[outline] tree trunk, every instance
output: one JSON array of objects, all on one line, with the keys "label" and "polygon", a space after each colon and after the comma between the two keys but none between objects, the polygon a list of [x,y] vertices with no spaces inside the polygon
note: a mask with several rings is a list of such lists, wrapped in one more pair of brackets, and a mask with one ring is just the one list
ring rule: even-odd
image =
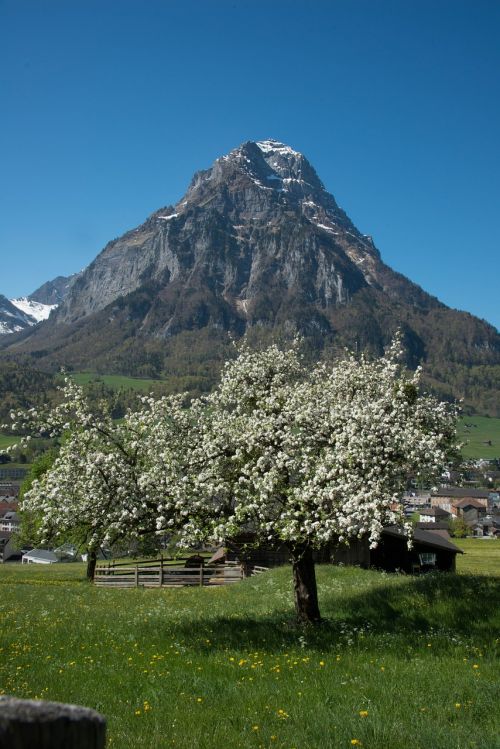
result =
[{"label": "tree trunk", "polygon": [[315,564],[313,558],[312,549],[306,545],[302,545],[292,550],[292,561],[296,615],[301,623],[318,623],[321,619],[318,602],[316,578],[315,573]]},{"label": "tree trunk", "polygon": [[96,551],[94,550],[90,551],[89,549],[88,555],[86,576],[89,581],[93,581],[96,566],[97,558]]}]

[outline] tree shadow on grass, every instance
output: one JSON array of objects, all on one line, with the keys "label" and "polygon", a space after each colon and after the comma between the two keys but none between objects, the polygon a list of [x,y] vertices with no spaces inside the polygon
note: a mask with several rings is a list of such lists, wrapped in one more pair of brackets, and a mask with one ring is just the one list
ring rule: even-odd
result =
[{"label": "tree shadow on grass", "polygon": [[290,611],[259,617],[246,614],[230,617],[210,616],[209,606],[205,617],[175,624],[175,634],[192,648],[205,651],[242,649],[271,652],[281,651],[285,648],[297,648],[307,641],[307,648],[324,652],[335,649],[349,637],[355,640],[360,636],[378,638],[385,635],[404,638],[409,642],[418,634],[437,632],[446,636],[445,645],[452,637],[472,639],[476,643],[484,645],[493,640],[500,628],[500,580],[494,577],[457,575],[446,573],[434,573],[412,578],[402,576],[399,580],[391,575],[386,581],[360,592],[354,586],[352,595],[344,589],[342,594],[329,592],[320,597],[320,605],[325,618],[320,625],[300,627],[290,615]]},{"label": "tree shadow on grass", "polygon": [[434,629],[478,638],[491,636],[500,626],[500,579],[495,577],[458,575],[447,573],[432,573],[410,578],[402,578],[400,583],[374,587],[367,594],[348,596],[344,603],[345,619],[351,626],[361,626],[369,621],[371,632],[409,634]]}]

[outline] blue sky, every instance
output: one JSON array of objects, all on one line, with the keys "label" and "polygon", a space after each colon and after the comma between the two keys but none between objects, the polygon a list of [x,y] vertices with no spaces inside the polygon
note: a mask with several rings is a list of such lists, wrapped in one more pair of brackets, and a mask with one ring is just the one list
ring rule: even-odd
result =
[{"label": "blue sky", "polygon": [[495,0],[410,0],[248,1],[236,0],[0,0],[0,253],[0,292],[10,297],[29,293],[47,279],[81,270],[113,238],[143,221],[151,212],[182,197],[193,173],[246,140],[274,137],[306,154],[329,190],[363,233],[371,234],[385,261],[451,306],[467,310],[500,327],[499,281],[500,133],[500,3]]}]

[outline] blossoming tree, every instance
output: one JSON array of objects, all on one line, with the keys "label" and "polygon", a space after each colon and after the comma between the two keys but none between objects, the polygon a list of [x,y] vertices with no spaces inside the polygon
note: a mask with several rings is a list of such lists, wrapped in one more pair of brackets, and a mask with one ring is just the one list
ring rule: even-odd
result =
[{"label": "blossoming tree", "polygon": [[322,363],[311,369],[303,365],[296,346],[285,352],[273,346],[260,353],[243,348],[235,361],[227,363],[219,386],[210,397],[202,417],[202,436],[194,452],[197,469],[190,482],[198,503],[205,501],[206,512],[192,515],[184,529],[192,539],[232,539],[243,532],[252,534],[256,543],[288,545],[293,566],[296,612],[301,621],[320,620],[312,549],[367,536],[372,547],[377,544],[384,525],[404,522],[398,499],[409,474],[435,474],[443,465],[455,434],[456,409],[418,391],[419,372],[407,376],[398,364],[399,344],[396,340],[386,355],[375,361],[349,356],[332,366]]},{"label": "blossoming tree", "polygon": [[226,364],[219,386],[209,397],[186,404],[182,396],[158,399],[144,397],[142,410],[129,414],[118,424],[104,411],[99,417],[90,410],[81,388],[67,380],[63,403],[45,418],[32,411],[27,418],[40,431],[51,434],[67,432],[55,464],[26,493],[22,509],[39,513],[42,537],[53,538],[78,529],[93,553],[101,542],[152,532],[176,531],[186,546],[208,541],[224,543],[243,534],[252,534],[255,544],[286,544],[292,560],[297,617],[306,622],[320,619],[312,550],[363,536],[375,547],[384,525],[404,522],[397,500],[409,474],[436,474],[444,464],[455,433],[456,409],[419,392],[419,372],[407,376],[398,364],[399,346],[397,340],[385,356],[375,361],[349,356],[333,365],[304,366],[297,345],[284,352],[274,345],[259,353],[243,347],[235,360]]},{"label": "blossoming tree", "polygon": [[[38,519],[37,541],[44,543],[73,539],[89,551],[88,577],[93,578],[97,549],[104,544],[156,532],[158,525],[158,507],[161,500],[164,506],[177,487],[181,487],[186,470],[183,460],[190,452],[184,448],[191,443],[192,420],[190,412],[183,408],[181,395],[157,400],[147,397],[143,399],[143,409],[138,412],[128,412],[122,422],[113,421],[104,403],[100,414],[92,410],[81,387],[67,377],[63,392],[63,400],[55,409],[45,414],[34,410],[12,414],[15,428],[40,435],[63,436],[61,447],[52,464],[24,495],[21,508],[24,513]],[[171,502],[170,526],[180,526],[184,517],[180,511],[184,507]],[[161,465],[161,471],[153,468]]]}]

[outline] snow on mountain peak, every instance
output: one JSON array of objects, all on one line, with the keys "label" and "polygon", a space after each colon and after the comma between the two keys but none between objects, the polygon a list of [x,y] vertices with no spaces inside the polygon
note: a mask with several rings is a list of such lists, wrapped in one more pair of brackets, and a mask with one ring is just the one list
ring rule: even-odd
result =
[{"label": "snow on mountain peak", "polygon": [[32,300],[26,297],[22,297],[15,299],[10,299],[11,303],[25,314],[33,318],[36,323],[40,322],[47,319],[53,309],[57,308],[57,304],[52,305],[44,304]]},{"label": "snow on mountain peak", "polygon": [[301,155],[299,152],[295,151],[287,145],[273,139],[269,139],[265,140],[256,142],[256,144],[263,153],[267,155],[274,153],[276,153],[282,156],[291,155],[291,156],[300,157]]}]

